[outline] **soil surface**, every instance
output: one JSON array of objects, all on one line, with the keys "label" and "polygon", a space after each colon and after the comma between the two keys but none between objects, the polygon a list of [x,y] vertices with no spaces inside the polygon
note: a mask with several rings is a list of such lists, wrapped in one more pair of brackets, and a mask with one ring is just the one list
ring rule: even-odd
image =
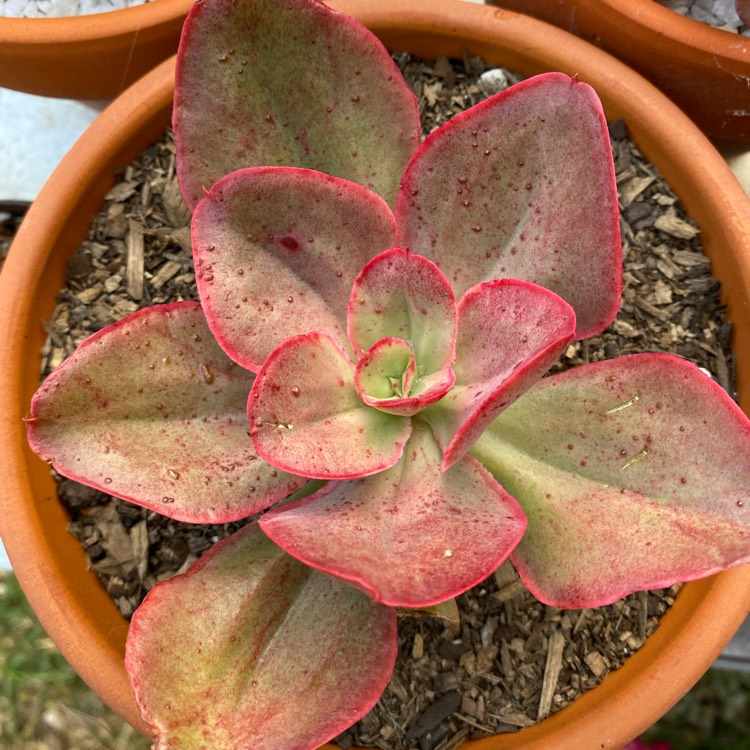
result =
[{"label": "soil surface", "polygon": [[[672,601],[677,589],[634,594],[605,608],[562,611],[539,603],[525,589],[509,562],[490,578],[459,598],[460,624],[411,615],[400,621],[400,654],[392,680],[375,709],[337,740],[340,747],[365,746],[387,749],[450,750],[468,738],[519,730],[558,710],[595,685],[642,645]],[[699,228],[685,213],[671,190],[632,144],[622,123],[613,123],[611,130],[620,198],[624,264],[623,306],[615,322],[600,336],[570,345],[555,370],[639,351],[665,351],[680,354],[702,367],[734,396],[734,358],[729,347],[730,325],[723,320],[717,285],[701,248]],[[142,306],[197,297],[190,251],[189,214],[178,192],[175,176],[173,143],[169,134],[125,170],[92,225],[89,236],[69,264],[69,284],[60,294],[44,355],[43,374],[52,371],[85,337]],[[147,591],[156,583],[184,570],[217,540],[234,532],[241,524],[202,526],[179,523],[67,480],[60,481],[60,496],[71,512],[71,531],[81,540],[98,575],[125,616],[129,618]],[[419,98],[425,133],[514,79],[508,72],[489,71],[476,59],[428,64],[397,54],[396,59]]]}]

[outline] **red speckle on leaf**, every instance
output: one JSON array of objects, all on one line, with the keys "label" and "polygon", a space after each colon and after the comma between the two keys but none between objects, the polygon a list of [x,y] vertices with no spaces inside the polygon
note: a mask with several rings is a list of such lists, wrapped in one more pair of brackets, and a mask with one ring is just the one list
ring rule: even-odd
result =
[{"label": "red speckle on leaf", "polygon": [[285,236],[280,238],[279,239],[279,243],[284,247],[289,250],[294,251],[298,249],[299,245],[298,241],[294,238],[290,236]]}]

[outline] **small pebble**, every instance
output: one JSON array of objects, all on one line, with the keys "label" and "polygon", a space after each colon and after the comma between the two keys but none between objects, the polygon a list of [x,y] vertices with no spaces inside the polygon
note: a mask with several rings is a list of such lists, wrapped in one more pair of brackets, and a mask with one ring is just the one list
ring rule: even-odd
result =
[{"label": "small pebble", "polygon": [[499,68],[493,68],[482,73],[479,79],[478,85],[480,89],[485,96],[490,96],[506,89],[512,84],[505,71]]}]

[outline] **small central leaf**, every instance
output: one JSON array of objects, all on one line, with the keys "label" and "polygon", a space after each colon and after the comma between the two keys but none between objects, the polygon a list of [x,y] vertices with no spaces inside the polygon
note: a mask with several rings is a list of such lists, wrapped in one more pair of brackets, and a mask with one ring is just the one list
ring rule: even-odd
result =
[{"label": "small central leaf", "polygon": [[360,394],[368,404],[367,397],[378,400],[394,397],[403,398],[408,396],[411,382],[416,371],[416,363],[412,349],[406,341],[396,338],[387,338],[379,340],[360,360],[356,368],[355,383]]},{"label": "small central leaf", "polygon": [[356,354],[366,352],[381,338],[398,337],[408,342],[414,353],[420,375],[429,375],[452,365],[455,358],[455,342],[457,319],[455,302],[449,282],[433,262],[404,250],[393,248],[373,258],[362,270],[355,281],[349,302],[348,333]]},{"label": "small central leaf", "polygon": [[399,398],[404,397],[405,394],[408,395],[408,388],[404,388],[404,383],[406,372],[401,378],[393,377],[388,376],[388,380],[391,387],[392,395],[399,397]]},{"label": "small central leaf", "polygon": [[360,396],[365,403],[387,413],[409,416],[415,414],[444,396],[452,386],[454,381],[452,370],[448,368],[424,378],[415,377],[417,373],[417,365],[413,351],[407,342],[398,338],[385,338],[378,341],[358,362],[355,375],[355,385]]}]

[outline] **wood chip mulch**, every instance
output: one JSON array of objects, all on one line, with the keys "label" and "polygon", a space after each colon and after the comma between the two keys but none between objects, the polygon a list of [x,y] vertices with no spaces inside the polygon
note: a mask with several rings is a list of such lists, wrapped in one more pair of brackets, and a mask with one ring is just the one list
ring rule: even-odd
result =
[{"label": "wood chip mulch", "polygon": [[25,201],[12,201],[4,200],[0,202],[0,272],[2,269],[12,241],[30,204]]},{"label": "wood chip mulch", "polygon": [[[392,749],[451,750],[465,739],[518,730],[567,705],[623,663],[653,631],[679,588],[634,594],[606,608],[563,611],[540,604],[526,590],[508,562],[489,579],[460,598],[461,625],[425,618],[401,618],[400,653],[393,679],[375,709],[336,740],[344,750],[354,745]],[[602,336],[569,345],[559,368],[640,351],[667,351],[683,355],[708,371],[734,396],[734,358],[729,346],[730,325],[723,318],[718,289],[700,245],[700,232],[664,181],[627,138],[622,122],[611,127],[619,190],[625,266],[622,312]],[[126,169],[120,182],[111,190],[84,243],[69,265],[69,284],[60,294],[43,359],[42,373],[51,372],[86,336],[137,309],[155,303],[197,297],[190,254],[189,215],[179,195],[174,174],[174,147],[169,135]],[[60,497],[71,511],[71,530],[86,547],[93,567],[127,618],[154,584],[184,570],[218,539],[234,532],[241,524],[199,526],[179,523],[66,480],[60,480]],[[426,132],[491,92],[501,77],[514,81],[512,74],[486,73],[479,59],[426,64],[398,54],[396,58],[419,97]]]}]

